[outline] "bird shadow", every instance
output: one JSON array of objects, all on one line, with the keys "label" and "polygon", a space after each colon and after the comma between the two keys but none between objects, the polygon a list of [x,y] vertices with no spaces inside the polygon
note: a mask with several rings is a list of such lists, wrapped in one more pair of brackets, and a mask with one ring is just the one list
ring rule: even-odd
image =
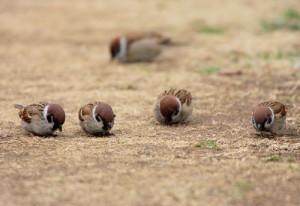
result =
[{"label": "bird shadow", "polygon": [[285,130],[284,131],[282,134],[282,136],[293,137],[293,138],[295,137],[300,138],[300,131],[294,128],[289,128]]},{"label": "bird shadow", "polygon": [[300,138],[300,133],[297,129],[293,128],[289,128],[277,134],[272,134],[267,132],[255,133],[256,137],[261,138],[276,139],[274,138],[281,137]]},{"label": "bird shadow", "polygon": [[75,131],[74,130],[72,134],[66,136],[68,136],[68,137],[77,139],[78,138],[86,138],[84,137],[93,138],[110,138],[111,136],[115,136],[115,134],[113,133],[108,132],[104,133],[95,134],[91,134],[82,130],[83,129],[79,129]]},{"label": "bird shadow", "polygon": [[58,134],[54,133],[56,134],[43,135],[31,134],[30,132],[29,136],[35,137],[41,139],[56,138],[61,138],[66,136],[63,134]]},{"label": "bird shadow", "polygon": [[264,132],[261,133],[255,133],[256,138],[260,138],[263,139],[265,138],[270,139],[274,139],[279,136],[277,135]]},{"label": "bird shadow", "polygon": [[85,137],[86,136],[93,138],[111,138],[111,137],[116,135],[114,133],[110,133],[109,132],[105,133],[93,134],[85,133]]}]

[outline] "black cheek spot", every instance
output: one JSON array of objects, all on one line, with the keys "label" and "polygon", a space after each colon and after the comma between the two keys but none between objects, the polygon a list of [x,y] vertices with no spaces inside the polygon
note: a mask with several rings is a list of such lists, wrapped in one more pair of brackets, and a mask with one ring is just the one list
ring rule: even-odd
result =
[{"label": "black cheek spot", "polygon": [[270,116],[267,121],[268,125],[269,124],[272,122],[272,118]]},{"label": "black cheek spot", "polygon": [[174,110],[176,111],[172,114],[176,116],[179,112],[179,110]]},{"label": "black cheek spot", "polygon": [[97,115],[96,118],[97,121],[100,122],[101,122],[101,120],[100,115]]},{"label": "black cheek spot", "polygon": [[53,120],[52,115],[47,115],[47,119],[48,123],[52,123],[52,118]]},{"label": "black cheek spot", "polygon": [[116,57],[118,53],[118,48],[114,48],[112,49],[111,50],[111,55],[112,57]]}]

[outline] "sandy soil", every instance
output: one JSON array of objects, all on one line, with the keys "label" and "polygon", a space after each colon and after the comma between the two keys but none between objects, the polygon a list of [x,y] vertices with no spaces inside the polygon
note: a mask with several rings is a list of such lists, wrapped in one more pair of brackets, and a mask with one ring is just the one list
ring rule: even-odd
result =
[{"label": "sandy soil", "polygon": [[[0,135],[0,205],[240,205],[300,205],[300,122],[299,104],[300,84],[300,70],[294,66],[299,60],[300,47],[299,32],[286,30],[267,32],[261,31],[261,21],[278,18],[286,8],[300,9],[298,0],[235,1],[223,0],[132,1],[112,0],[108,1],[26,0],[1,0],[0,5],[0,98],[1,102]],[[109,61],[108,44],[111,38],[125,32],[157,30],[171,37],[176,43],[165,50],[156,62],[123,65]],[[39,101],[49,101],[63,104],[67,117],[63,132],[56,137],[44,138],[29,136],[21,127],[14,103],[29,104]],[[152,113],[154,103],[158,94],[172,87],[190,90],[194,97],[194,112],[188,125],[162,126],[154,121]],[[288,112],[286,129],[278,137],[258,136],[250,124],[251,108],[261,101],[272,99],[299,106]],[[111,137],[97,138],[86,135],[78,125],[77,112],[82,105],[95,100],[105,101],[111,104],[117,116]],[[224,76],[216,73],[220,70],[242,70],[242,75]],[[200,31],[204,23],[224,31]]]}]

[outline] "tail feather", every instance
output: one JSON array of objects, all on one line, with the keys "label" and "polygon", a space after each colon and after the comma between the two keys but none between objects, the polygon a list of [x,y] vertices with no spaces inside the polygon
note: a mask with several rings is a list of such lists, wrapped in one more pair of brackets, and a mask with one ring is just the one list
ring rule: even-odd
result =
[{"label": "tail feather", "polygon": [[289,104],[284,106],[288,109],[293,109],[297,106],[293,105],[291,105]]},{"label": "tail feather", "polygon": [[198,100],[202,98],[198,96],[192,96],[192,100]]},{"label": "tail feather", "polygon": [[24,106],[19,104],[14,104],[14,107],[20,110],[24,108]]}]

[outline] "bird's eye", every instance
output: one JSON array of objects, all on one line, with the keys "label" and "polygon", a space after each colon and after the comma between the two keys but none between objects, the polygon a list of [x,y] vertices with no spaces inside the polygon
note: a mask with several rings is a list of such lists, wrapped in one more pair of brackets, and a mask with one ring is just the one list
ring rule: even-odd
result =
[{"label": "bird's eye", "polygon": [[101,119],[100,115],[98,115],[95,117],[98,122],[101,122]]},{"label": "bird's eye", "polygon": [[53,116],[51,115],[47,115],[47,119],[48,123],[52,123],[53,121]]}]

